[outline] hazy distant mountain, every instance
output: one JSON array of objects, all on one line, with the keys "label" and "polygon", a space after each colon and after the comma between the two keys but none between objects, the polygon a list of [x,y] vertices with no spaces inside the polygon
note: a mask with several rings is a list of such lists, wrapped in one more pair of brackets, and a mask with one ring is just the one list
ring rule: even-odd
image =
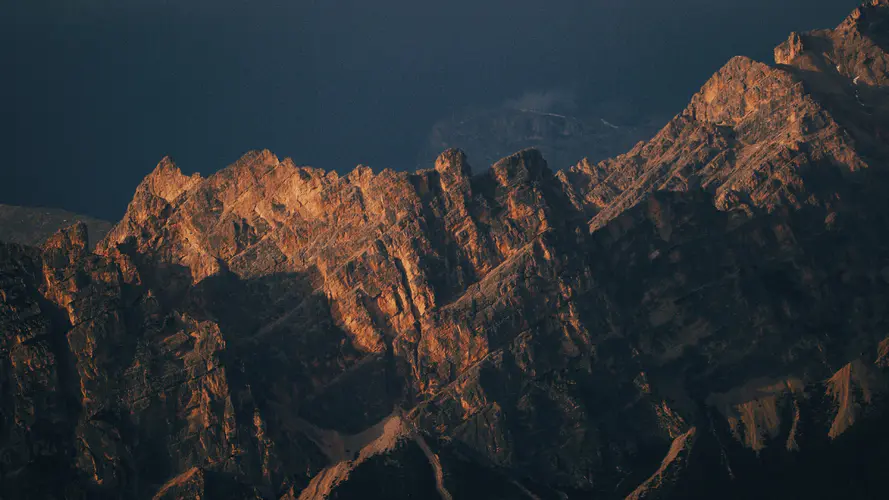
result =
[{"label": "hazy distant mountain", "polygon": [[57,233],[40,248],[0,243],[0,476],[3,498],[313,499],[330,498],[552,499],[884,498],[889,441],[889,121],[889,0],[875,0],[859,8],[836,29],[792,35],[775,50],[775,65],[735,57],[711,78],[687,107],[650,140],[615,158],[554,171],[537,150],[522,150],[474,173],[463,151],[447,150],[430,169],[409,173],[359,167],[347,175],[300,166],[267,151],[252,152],[210,177],[185,176],[168,157],[139,185],[124,217],[90,253],[83,223]]},{"label": "hazy distant mountain", "polygon": [[611,106],[598,112],[579,113],[573,106],[559,106],[544,96],[536,98],[524,97],[497,108],[476,110],[467,108],[435,124],[422,151],[420,161],[421,165],[431,166],[434,159],[441,151],[451,148],[464,150],[476,169],[483,170],[501,158],[521,149],[532,148],[540,150],[554,169],[568,168],[584,158],[596,162],[623,153],[640,141],[648,139],[668,121],[669,117],[643,116],[631,107]]},{"label": "hazy distant mountain", "polygon": [[38,245],[59,230],[72,225],[79,221],[85,222],[89,229],[91,247],[109,231],[113,225],[109,222],[73,213],[58,209],[48,208],[13,206],[0,204],[0,241],[33,245]]}]

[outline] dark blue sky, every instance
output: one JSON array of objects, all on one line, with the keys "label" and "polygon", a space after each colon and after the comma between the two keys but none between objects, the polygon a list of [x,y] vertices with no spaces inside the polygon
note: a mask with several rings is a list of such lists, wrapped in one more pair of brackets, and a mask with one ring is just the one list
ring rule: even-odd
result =
[{"label": "dark blue sky", "polygon": [[172,155],[185,172],[213,173],[251,149],[268,148],[301,164],[348,171],[361,162],[376,168],[413,169],[418,152],[433,123],[453,110],[470,106],[492,106],[530,91],[569,87],[577,90],[580,103],[614,99],[635,101],[656,112],[676,113],[705,80],[730,57],[741,53],[764,61],[790,31],[836,26],[858,0],[484,0],[292,0],[288,1],[204,0],[12,0],[0,3],[0,91],[3,97],[0,119],[0,203],[53,206],[115,220],[121,215],[136,185],[164,155]]}]

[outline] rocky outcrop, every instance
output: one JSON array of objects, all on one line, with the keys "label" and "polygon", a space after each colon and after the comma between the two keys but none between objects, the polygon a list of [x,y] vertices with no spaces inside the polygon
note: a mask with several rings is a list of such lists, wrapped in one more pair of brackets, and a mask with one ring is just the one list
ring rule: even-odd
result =
[{"label": "rocky outcrop", "polygon": [[[865,496],[880,479],[889,437],[880,424],[886,410],[889,245],[882,236],[889,227],[881,84],[883,20],[889,7],[879,2],[864,6],[835,30],[796,35],[778,51],[776,67],[737,57],[711,79],[686,109],[652,140],[613,160],[554,173],[537,150],[521,150],[475,175],[464,153],[448,149],[429,170],[408,173],[359,167],[347,175],[298,166],[267,151],[253,152],[210,177],[186,176],[167,158],[141,183],[123,219],[92,252],[83,224],[61,231],[39,248],[0,244],[0,477],[9,498],[470,498],[746,498],[768,486],[777,496]],[[848,64],[830,73],[823,61]]]}]

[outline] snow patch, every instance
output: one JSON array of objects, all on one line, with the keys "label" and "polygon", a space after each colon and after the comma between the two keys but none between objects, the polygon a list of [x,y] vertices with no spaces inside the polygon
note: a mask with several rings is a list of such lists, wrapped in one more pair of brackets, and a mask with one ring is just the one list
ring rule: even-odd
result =
[{"label": "snow patch", "polygon": [[600,121],[605,125],[613,129],[619,129],[620,127],[613,124],[609,122],[604,119],[600,118]]}]

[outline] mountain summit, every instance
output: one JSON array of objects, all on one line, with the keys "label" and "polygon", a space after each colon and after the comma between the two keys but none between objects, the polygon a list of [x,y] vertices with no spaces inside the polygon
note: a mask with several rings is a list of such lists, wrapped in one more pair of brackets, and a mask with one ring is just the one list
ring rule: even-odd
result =
[{"label": "mountain summit", "polygon": [[889,375],[889,208],[887,166],[889,1],[864,4],[835,29],[793,35],[775,50],[775,65],[736,57],[709,80],[686,108],[652,139],[615,158],[554,172],[537,150],[522,150],[475,175],[464,152],[448,149],[429,170],[407,173],[358,167],[347,175],[304,167],[266,151],[252,152],[210,177],[186,176],[167,158],[141,183],[124,217],[91,252],[83,223],[61,231],[38,248],[0,243],[0,476],[4,498],[444,498],[881,498],[889,441],[885,424]]}]

